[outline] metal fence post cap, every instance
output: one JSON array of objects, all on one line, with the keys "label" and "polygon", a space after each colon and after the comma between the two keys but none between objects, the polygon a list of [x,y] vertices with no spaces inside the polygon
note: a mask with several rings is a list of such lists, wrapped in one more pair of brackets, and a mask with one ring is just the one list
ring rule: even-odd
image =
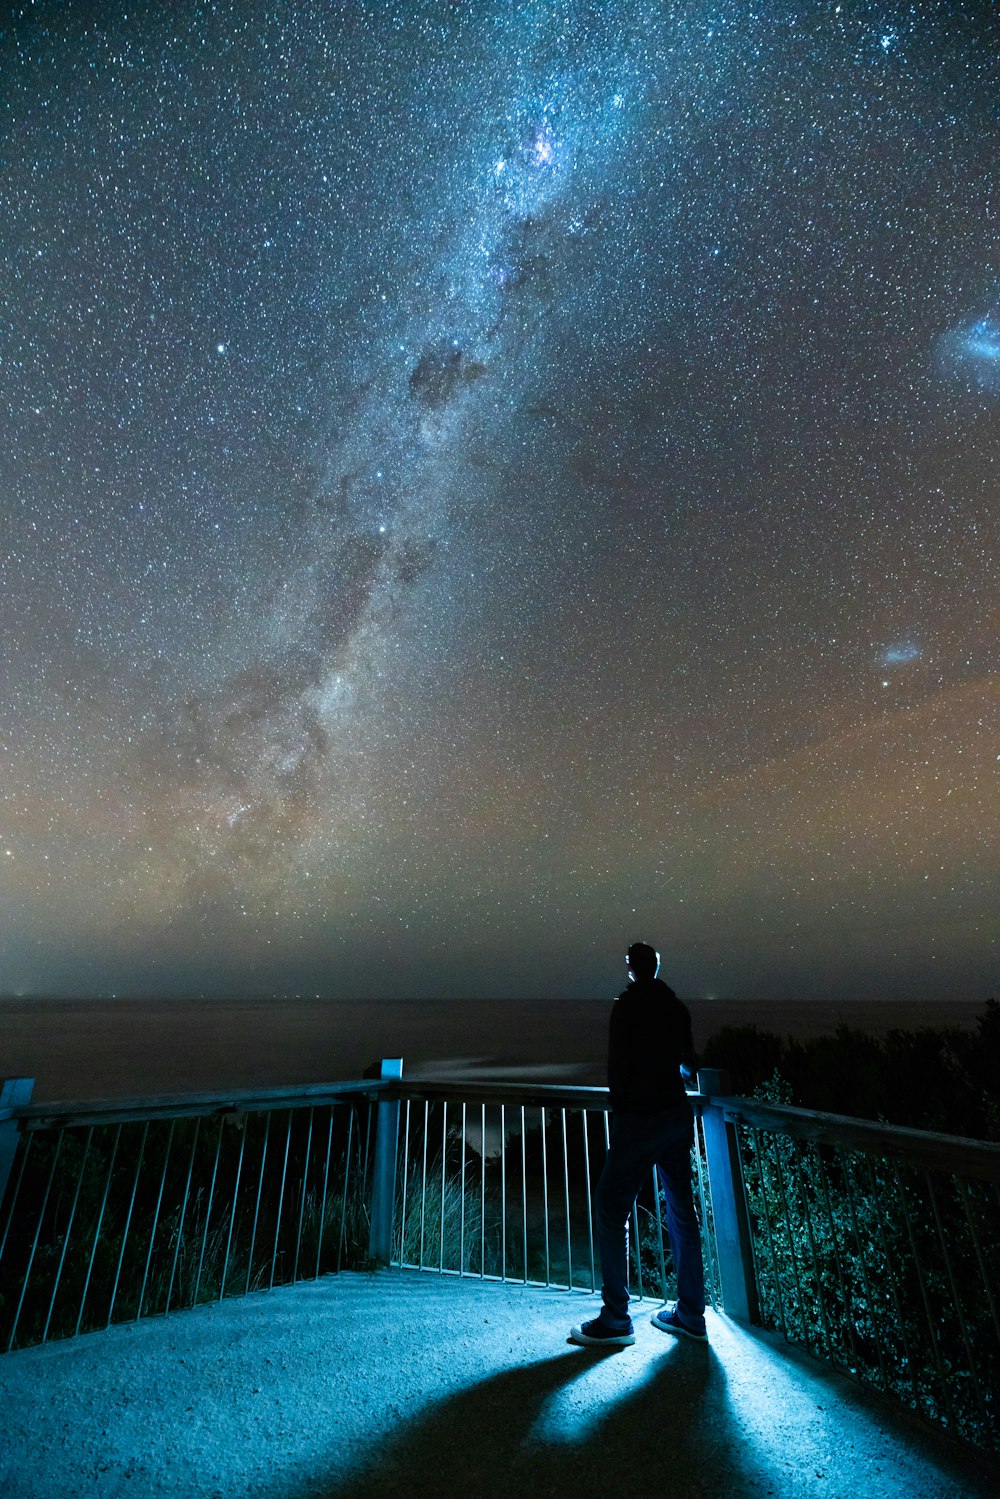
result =
[{"label": "metal fence post cap", "polygon": [[382,1058],[380,1065],[380,1075],[382,1079],[393,1078],[400,1079],[403,1074],[403,1058]]},{"label": "metal fence post cap", "polygon": [[730,1075],[727,1069],[702,1068],[698,1070],[697,1079],[699,1092],[706,1097],[729,1095],[731,1091]]}]

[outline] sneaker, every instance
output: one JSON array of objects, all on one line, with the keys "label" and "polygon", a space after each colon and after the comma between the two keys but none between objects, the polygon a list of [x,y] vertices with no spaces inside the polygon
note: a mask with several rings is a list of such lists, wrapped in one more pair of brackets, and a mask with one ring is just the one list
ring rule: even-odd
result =
[{"label": "sneaker", "polygon": [[626,1330],[615,1330],[599,1316],[595,1319],[585,1322],[580,1327],[573,1327],[569,1336],[569,1341],[577,1345],[590,1346],[624,1347],[634,1344],[635,1338],[631,1322]]},{"label": "sneaker", "polygon": [[704,1344],[708,1341],[706,1332],[703,1327],[700,1331],[687,1325],[679,1318],[676,1303],[666,1305],[653,1315],[650,1320],[653,1326],[663,1331],[683,1336]]}]

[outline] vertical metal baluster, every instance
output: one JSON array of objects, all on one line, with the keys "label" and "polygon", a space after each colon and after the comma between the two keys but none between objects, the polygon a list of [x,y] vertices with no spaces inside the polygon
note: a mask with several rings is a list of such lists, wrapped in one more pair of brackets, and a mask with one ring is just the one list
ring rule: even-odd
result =
[{"label": "vertical metal baluster", "polygon": [[35,1136],[35,1132],[30,1132],[23,1136],[23,1147],[20,1153],[20,1160],[18,1173],[5,1224],[3,1237],[0,1241],[0,1260],[2,1258],[6,1245],[11,1224],[17,1203],[30,1149]]},{"label": "vertical metal baluster", "polygon": [[581,1109],[581,1117],[583,1133],[584,1163],[586,1190],[586,1202],[589,1254],[591,1281],[591,1291],[596,1292],[596,1276],[591,1177],[590,1168],[588,1119],[588,1113],[586,1109]]},{"label": "vertical metal baluster", "polygon": [[301,1180],[300,1201],[293,1266],[292,1284],[296,1283],[298,1279],[298,1270],[304,1221],[304,1213],[306,1200],[308,1175],[314,1122],[314,1106],[310,1106],[308,1113],[307,1140]]},{"label": "vertical metal baluster", "polygon": [[443,1103],[441,1162],[440,1219],[439,1252],[439,1273],[443,1273],[444,1265],[445,1207],[446,1166],[447,1146],[447,1099]]},{"label": "vertical metal baluster", "polygon": [[[709,1296],[713,1312],[718,1310],[717,1288],[719,1282],[717,1250],[714,1240],[714,1217],[710,1228],[704,1180],[703,1151],[704,1139],[704,1127],[702,1115],[696,1114],[694,1119],[695,1139],[693,1148],[700,1210],[700,1228],[704,1263],[709,1268],[708,1283]],[[737,1126],[737,1146],[740,1150],[740,1134]],[[742,1179],[746,1180],[745,1170]],[[743,1164],[741,1155],[741,1171]]]},{"label": "vertical metal baluster", "polygon": [[[633,1204],[632,1221],[632,1234],[629,1233],[629,1220],[627,1216],[625,1225],[626,1235],[626,1267],[629,1262],[629,1243],[631,1239],[634,1252],[639,1292],[639,1298],[642,1299],[643,1293],[637,1207]],[[605,1111],[604,1121],[606,1152],[610,1152],[609,1114]]]},{"label": "vertical metal baluster", "polygon": [[486,1170],[486,1107],[484,1102],[481,1106],[481,1172],[480,1195],[481,1218],[480,1229],[480,1278],[485,1278],[485,1192]]},{"label": "vertical metal baluster", "polygon": [[[700,1114],[695,1114],[694,1119],[694,1178],[697,1182],[697,1195],[700,1213],[699,1230],[702,1241],[702,1261],[706,1271],[705,1286],[713,1312],[718,1312],[718,1254],[715,1244],[715,1220],[709,1217],[708,1200],[705,1190],[705,1169],[702,1162],[702,1152],[705,1145],[705,1125]],[[736,1150],[741,1150],[739,1143],[739,1126],[736,1126]]]},{"label": "vertical metal baluster", "polygon": [[176,1239],[175,1247],[164,1312],[169,1312],[180,1249],[183,1235],[183,1229],[192,1176],[196,1150],[200,1131],[201,1119],[196,1117],[186,1181]]},{"label": "vertical metal baluster", "polygon": [[240,1122],[240,1143],[235,1181],[232,1196],[231,1207],[219,1296],[220,1303],[224,1297],[231,1248],[236,1217],[240,1184],[246,1139],[247,1121],[244,1115]]},{"label": "vertical metal baluster", "polygon": [[[170,1123],[161,1176],[149,1238],[135,1320],[141,1319],[145,1293],[159,1220],[168,1166],[175,1129],[176,1120],[172,1119]],[[140,1160],[145,1144],[148,1122],[144,1129],[143,1143],[140,1153]],[[110,1324],[110,1310],[107,1323]],[[119,1259],[119,1271],[122,1265]],[[135,1184],[132,1192],[134,1198]]]},{"label": "vertical metal baluster", "polygon": [[149,1122],[145,1121],[144,1125],[134,1174],[124,1230],[114,1279],[106,1324],[106,1328],[111,1324],[118,1286],[126,1249],[137,1191],[149,1129]]},{"label": "vertical metal baluster", "polygon": [[[805,1174],[801,1169],[801,1160],[797,1174],[797,1184],[802,1202],[810,1250],[819,1316],[823,1333],[826,1355],[836,1366],[836,1351],[827,1312],[821,1274],[820,1260],[809,1201]],[[807,1147],[802,1146],[803,1154]]]},{"label": "vertical metal baluster", "polygon": [[405,1242],[406,1214],[407,1204],[410,1118],[411,1099],[407,1097],[406,1102],[405,1117],[403,1123],[403,1173],[400,1230],[400,1253],[399,1260],[401,1269],[406,1263]]},{"label": "vertical metal baluster", "polygon": [[657,1167],[654,1163],[652,1170],[652,1182],[656,1222],[656,1231],[660,1280],[661,1299],[666,1303],[667,1297],[664,1249],[663,1246],[663,1226],[660,1205],[660,1187]]},{"label": "vertical metal baluster", "polygon": [[886,1238],[883,1217],[882,1198],[872,1160],[867,1155],[865,1160],[873,1201],[876,1205],[874,1216],[885,1266],[885,1275],[889,1285],[893,1303],[896,1321],[902,1343],[904,1355],[912,1386],[914,1407],[920,1409],[921,1401],[916,1368],[907,1331],[906,1320],[896,1280],[896,1267]]},{"label": "vertical metal baluster", "polygon": [[[317,1238],[316,1265],[314,1279],[318,1279],[320,1274],[322,1244],[325,1233],[330,1157],[331,1157],[333,1124],[335,1104],[331,1103],[329,1107],[328,1136],[325,1158],[318,1233]],[[367,1154],[368,1142],[366,1136],[366,1161],[365,1172],[367,1177]]]},{"label": "vertical metal baluster", "polygon": [[255,1249],[259,1218],[263,1181],[268,1150],[270,1126],[272,1114],[269,1110],[265,1116],[265,1124],[261,1158],[250,1246],[245,1290],[245,1294],[249,1294],[253,1267],[253,1258]]},{"label": "vertical metal baluster", "polygon": [[57,1165],[61,1154],[65,1130],[60,1128],[36,1227],[28,1262],[23,1277],[21,1291],[7,1344],[7,1352],[12,1348],[27,1289],[30,1274],[34,1261],[43,1220],[47,1209],[52,1185]]},{"label": "vertical metal baluster", "polygon": [[198,1295],[208,1237],[210,1229],[211,1213],[213,1203],[225,1121],[224,1116],[220,1116],[217,1143],[214,1159],[199,1258],[191,1305],[197,1305]]},{"label": "vertical metal baluster", "polygon": [[823,1337],[825,1356],[836,1366],[836,1352],[831,1325],[828,1317],[822,1277],[822,1268],[809,1198],[807,1175],[803,1168],[803,1159],[808,1147],[800,1141],[792,1141],[796,1164],[795,1185],[799,1196],[806,1229],[806,1236],[809,1245],[818,1316]]},{"label": "vertical metal baluster", "polygon": [[64,1237],[52,1292],[43,1329],[41,1343],[46,1343],[56,1298],[67,1253],[86,1166],[88,1160],[93,1136],[93,1126],[88,1127],[84,1151],[78,1175],[70,1213]]},{"label": "vertical metal baluster", "polygon": [[354,1108],[348,1105],[348,1137],[345,1156],[344,1182],[342,1196],[340,1230],[339,1228],[336,1268],[338,1274],[340,1270],[345,1242],[346,1224],[346,1213],[353,1135]]},{"label": "vertical metal baluster", "polygon": [[774,1237],[774,1231],[768,1201],[768,1174],[765,1168],[765,1155],[761,1145],[760,1131],[753,1127],[752,1132],[754,1142],[756,1161],[760,1175],[761,1187],[761,1200],[767,1235],[778,1314],[783,1336],[789,1341],[787,1322],[785,1315],[780,1273],[778,1266]]},{"label": "vertical metal baluster", "polygon": [[573,1275],[570,1210],[570,1196],[568,1154],[567,1119],[567,1112],[565,1106],[561,1110],[561,1131],[564,1177],[565,1215],[565,1223],[567,1247],[567,1289],[573,1289]]},{"label": "vertical metal baluster", "polygon": [[803,1342],[808,1350],[812,1351],[813,1344],[807,1321],[805,1302],[791,1227],[790,1207],[780,1158],[782,1145],[781,1139],[776,1137],[773,1139],[774,1149],[774,1165],[781,1201],[783,1222],[794,1284],[798,1310],[798,1316]]},{"label": "vertical metal baluster", "polygon": [[847,1283],[846,1260],[846,1243],[843,1258],[837,1232],[828,1177],[818,1145],[814,1144],[813,1151],[823,1195],[842,1303],[847,1315],[840,1319],[840,1325],[846,1328],[849,1350],[848,1361],[856,1365],[860,1363],[860,1356],[857,1346],[854,1324],[855,1317],[851,1287]]},{"label": "vertical metal baluster", "polygon": [[362,1182],[361,1192],[362,1200],[368,1202],[368,1188],[371,1157],[371,1132],[373,1112],[373,1100],[367,1100]]},{"label": "vertical metal baluster", "polygon": [[[606,1109],[603,1113],[603,1128],[605,1148],[605,1166],[610,1152],[610,1113]],[[628,1245],[626,1242],[626,1270],[628,1267]],[[628,1235],[628,1227],[626,1222],[626,1235]]]},{"label": "vertical metal baluster", "polygon": [[1000,1343],[1000,1317],[991,1279],[987,1267],[980,1240],[973,1221],[967,1185],[963,1178],[955,1177],[956,1182],[962,1199],[964,1211],[983,1285],[983,1291],[989,1306],[998,1341]]},{"label": "vertical metal baluster", "polygon": [[876,1315],[874,1295],[865,1254],[865,1242],[861,1235],[857,1214],[853,1179],[848,1156],[842,1155],[845,1184],[847,1188],[849,1208],[863,1286],[869,1310],[869,1315],[872,1325],[872,1339],[875,1345],[883,1389],[888,1388],[888,1383],[880,1324],[882,1319]]},{"label": "vertical metal baluster", "polygon": [[462,1106],[461,1141],[460,1198],[460,1239],[459,1268],[460,1274],[465,1274],[465,1258],[464,1254],[465,1236],[465,1197],[466,1175],[466,1118],[467,1106],[464,1100]]},{"label": "vertical metal baluster", "polygon": [[521,1140],[522,1200],[522,1236],[523,1274],[524,1284],[528,1283],[527,1217],[527,1187],[526,1164],[526,1137],[525,1105],[520,1105]]},{"label": "vertical metal baluster", "polygon": [[117,1123],[113,1145],[96,1225],[74,1332],[74,1336],[79,1334],[93,1269],[98,1243],[103,1222],[122,1130],[122,1123]]},{"label": "vertical metal baluster", "polygon": [[425,1220],[429,1123],[429,1100],[424,1101],[424,1119],[422,1153],[422,1170],[420,1208],[419,1254],[418,1267],[422,1270],[424,1266]]},{"label": "vertical metal baluster", "polygon": [[293,1108],[288,1109],[288,1120],[277,1209],[269,1279],[269,1289],[273,1289],[274,1284],[284,1200],[287,1170],[293,1121]]},{"label": "vertical metal baluster", "polygon": [[501,1280],[506,1281],[506,1188],[505,1105],[501,1102],[500,1107],[501,1157]]},{"label": "vertical metal baluster", "polygon": [[546,1129],[546,1110],[543,1106],[540,1111],[541,1121],[542,1166],[545,1270],[545,1286],[550,1284],[549,1210],[548,1193]]},{"label": "vertical metal baluster", "polygon": [[977,1364],[974,1356],[966,1319],[961,1303],[951,1255],[949,1251],[941,1217],[936,1189],[929,1171],[925,1166],[923,1173],[930,1198],[936,1231],[941,1249],[952,1298],[977,1403],[984,1422],[988,1428],[990,1416],[984,1397]]},{"label": "vertical metal baluster", "polygon": [[638,1210],[637,1204],[633,1204],[632,1217],[634,1244],[634,1252],[638,1289],[638,1299],[642,1300],[644,1296],[644,1290],[641,1261],[641,1245],[639,1229]]},{"label": "vertical metal baluster", "polygon": [[892,1168],[897,1190],[897,1199],[900,1205],[916,1273],[929,1334],[933,1357],[939,1380],[939,1390],[948,1405],[952,1423],[956,1425],[956,1413],[951,1390],[951,1381],[946,1375],[924,1269],[919,1254],[904,1190],[897,1166],[894,1162]]}]

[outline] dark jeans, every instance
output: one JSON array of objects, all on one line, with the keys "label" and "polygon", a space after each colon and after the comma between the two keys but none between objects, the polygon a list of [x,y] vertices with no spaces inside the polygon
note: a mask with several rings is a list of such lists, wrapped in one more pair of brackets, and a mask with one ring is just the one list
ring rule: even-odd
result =
[{"label": "dark jeans", "polygon": [[619,1330],[629,1326],[628,1253],[629,1218],[637,1194],[655,1164],[666,1202],[666,1223],[678,1284],[678,1315],[693,1329],[704,1330],[704,1282],[699,1228],[693,1205],[690,1150],[694,1139],[690,1105],[686,1101],[653,1116],[621,1115],[613,1119],[610,1150],[595,1192],[596,1231],[603,1276],[604,1320]]}]

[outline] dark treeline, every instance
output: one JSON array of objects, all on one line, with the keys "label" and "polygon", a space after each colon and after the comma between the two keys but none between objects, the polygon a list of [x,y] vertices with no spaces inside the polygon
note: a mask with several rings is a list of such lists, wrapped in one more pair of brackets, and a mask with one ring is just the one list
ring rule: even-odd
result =
[{"label": "dark treeline", "polygon": [[990,999],[973,1028],[947,1027],[892,1030],[877,1037],[842,1024],[830,1034],[807,1040],[793,1040],[752,1025],[719,1029],[706,1043],[701,1060],[705,1066],[729,1069],[733,1093],[747,1095],[760,1091],[775,1099],[809,1108],[984,1140],[1000,1140],[1000,1002]]}]

